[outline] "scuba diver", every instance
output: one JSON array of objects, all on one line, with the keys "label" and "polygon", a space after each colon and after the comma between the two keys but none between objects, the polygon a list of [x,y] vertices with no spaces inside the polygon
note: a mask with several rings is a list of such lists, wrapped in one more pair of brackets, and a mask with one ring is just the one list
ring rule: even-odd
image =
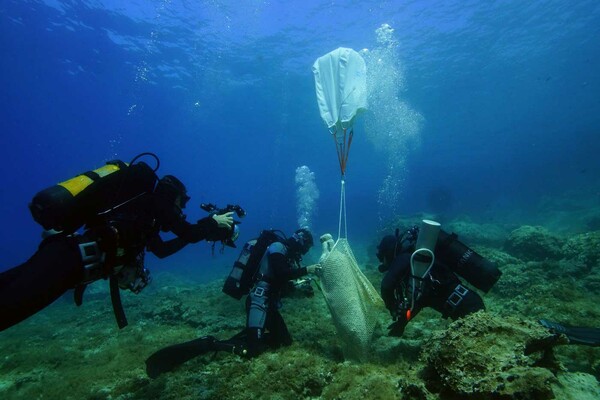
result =
[{"label": "scuba diver", "polygon": [[488,292],[501,275],[501,271],[492,263],[482,257],[457,240],[457,234],[450,235],[440,229],[440,224],[434,221],[424,220],[421,228],[415,226],[408,230],[400,237],[398,228],[394,235],[384,236],[379,245],[377,255],[380,262],[379,271],[386,273],[381,283],[381,296],[394,321],[388,328],[390,336],[402,336],[406,326],[424,307],[430,307],[441,313],[443,318],[450,318],[454,320],[485,308],[484,302],[478,293],[467,287],[459,275],[476,288]]},{"label": "scuba diver", "polygon": [[[152,153],[142,153],[127,164],[121,161],[111,161],[101,168],[88,172],[39,192],[29,206],[34,219],[44,227],[43,239],[34,255],[22,264],[0,273],[0,331],[9,328],[48,306],[70,289],[74,289],[75,303],[81,305],[85,288],[89,284],[100,279],[108,279],[113,307],[119,328],[126,326],[127,322],[121,303],[119,289],[127,289],[138,294],[152,279],[143,263],[146,249],[161,258],[174,254],[190,243],[196,243],[202,240],[217,241],[233,247],[238,234],[237,222],[232,217],[234,210],[212,214],[192,224],[186,220],[183,210],[190,198],[183,183],[175,176],[167,175],[159,180],[156,174],[159,164],[158,158]],[[147,155],[154,156],[157,165],[154,169],[137,159]],[[173,232],[177,237],[163,242],[159,232]]]},{"label": "scuba diver", "polygon": [[288,282],[306,275],[318,273],[319,265],[300,266],[301,259],[313,245],[313,236],[307,228],[300,228],[288,239],[271,230],[264,230],[257,239],[247,242],[223,287],[223,292],[237,299],[247,294],[246,301],[246,328],[228,340],[218,340],[212,335],[164,348],[154,353],[146,360],[147,372],[150,377],[154,378],[197,356],[213,351],[227,351],[246,358],[254,358],[266,350],[291,345],[292,339],[284,320],[279,312],[281,305],[281,294]]},{"label": "scuba diver", "polygon": [[[463,278],[471,285],[487,293],[501,276],[501,272],[495,264],[485,259],[459,241],[455,233],[449,234],[442,230],[436,221],[424,220],[421,227],[415,226],[408,230],[400,237],[398,228],[394,235],[385,236],[379,244],[377,255],[380,262],[379,271],[387,273],[381,282],[381,295],[394,321],[388,328],[390,336],[402,336],[407,323],[424,307],[430,307],[440,312],[444,318],[457,319],[485,308],[482,298],[471,289],[467,288],[459,277]],[[576,344],[596,347],[600,346],[600,328],[569,326],[543,319],[538,322],[553,334],[548,340],[557,344]],[[526,354],[534,351],[545,343],[534,343],[526,349]]]}]

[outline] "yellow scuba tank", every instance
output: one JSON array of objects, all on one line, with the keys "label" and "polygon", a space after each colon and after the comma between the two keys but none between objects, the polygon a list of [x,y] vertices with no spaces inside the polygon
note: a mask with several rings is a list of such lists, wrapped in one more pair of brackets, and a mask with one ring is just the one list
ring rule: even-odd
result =
[{"label": "yellow scuba tank", "polygon": [[104,166],[94,170],[82,174],[63,182],[57,184],[57,186],[60,186],[67,190],[73,197],[78,195],[82,191],[95,181],[91,176],[95,176],[92,174],[96,174],[98,178],[102,178],[110,174],[120,170],[120,164],[116,163],[108,163]]},{"label": "yellow scuba tank", "polygon": [[92,171],[88,171],[38,192],[33,198],[29,206],[33,219],[47,230],[52,229],[69,233],[73,233],[98,214],[112,209],[144,193],[151,193],[154,189],[157,179],[155,171],[143,162],[128,164],[117,160],[107,162],[106,165]]}]

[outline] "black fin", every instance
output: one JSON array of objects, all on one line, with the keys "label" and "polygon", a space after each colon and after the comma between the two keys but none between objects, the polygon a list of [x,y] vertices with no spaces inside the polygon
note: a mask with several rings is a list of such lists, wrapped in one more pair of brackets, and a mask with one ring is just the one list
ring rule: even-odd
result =
[{"label": "black fin", "polygon": [[572,327],[541,319],[539,323],[550,330],[552,333],[563,334],[569,339],[569,344],[580,344],[595,347],[600,346],[600,328],[582,327]]},{"label": "black fin", "polygon": [[209,352],[215,350],[215,345],[216,339],[211,336],[207,336],[190,341],[166,347],[152,354],[146,361],[146,372],[150,378],[156,378],[161,374],[172,370],[189,360],[198,356]]}]

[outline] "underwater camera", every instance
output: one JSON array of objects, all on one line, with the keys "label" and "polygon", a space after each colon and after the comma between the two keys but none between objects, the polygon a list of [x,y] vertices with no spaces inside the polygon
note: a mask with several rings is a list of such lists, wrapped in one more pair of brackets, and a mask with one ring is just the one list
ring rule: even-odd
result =
[{"label": "underwater camera", "polygon": [[[245,217],[246,213],[244,209],[238,205],[228,204],[226,207],[222,208],[217,207],[214,203],[202,203],[200,206],[204,211],[208,212],[210,216],[216,215],[220,215],[229,212],[235,212],[238,217],[241,218]],[[232,224],[231,229],[227,237],[207,238],[208,241],[212,241],[213,243],[212,250],[214,254],[214,243],[219,240],[223,245],[231,247],[236,248],[235,242],[239,235],[239,229],[237,225],[242,222],[234,220]]]},{"label": "underwater camera", "polygon": [[229,204],[224,208],[218,208],[215,204],[211,203],[205,204],[207,203],[202,203],[200,206],[202,209],[212,215],[216,214],[220,215],[229,212],[235,212],[238,217],[242,218],[246,216],[246,213],[244,209],[238,205]]}]

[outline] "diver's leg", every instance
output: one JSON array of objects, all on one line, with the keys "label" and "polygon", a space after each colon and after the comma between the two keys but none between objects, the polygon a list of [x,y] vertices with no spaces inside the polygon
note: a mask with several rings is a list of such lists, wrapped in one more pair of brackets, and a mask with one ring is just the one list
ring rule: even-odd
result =
[{"label": "diver's leg", "polygon": [[256,356],[264,351],[264,334],[267,315],[269,312],[269,284],[261,280],[252,290],[248,296],[247,301],[247,348],[248,356],[252,357]]},{"label": "diver's leg", "polygon": [[247,329],[244,329],[243,331],[226,340],[214,341],[214,351],[221,351],[235,354],[244,357],[248,356],[247,335]]},{"label": "diver's leg", "polygon": [[50,304],[71,288],[81,281],[83,271],[79,248],[72,238],[62,236],[49,239],[42,243],[36,253],[24,263],[0,274],[0,331],[12,326],[18,323],[41,310]]},{"label": "diver's leg", "polygon": [[285,322],[278,310],[273,307],[272,311],[268,315],[265,328],[269,331],[268,338],[268,344],[273,347],[286,346],[290,346],[292,343],[292,338]]}]

